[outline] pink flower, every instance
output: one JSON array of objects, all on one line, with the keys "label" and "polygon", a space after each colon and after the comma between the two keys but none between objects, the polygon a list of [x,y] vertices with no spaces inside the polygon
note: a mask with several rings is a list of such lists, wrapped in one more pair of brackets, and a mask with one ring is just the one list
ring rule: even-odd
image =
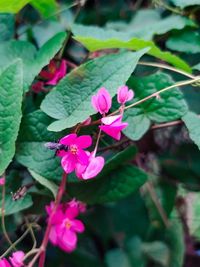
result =
[{"label": "pink flower", "polygon": [[43,70],[40,72],[40,76],[48,81],[44,83],[48,85],[56,85],[60,79],[61,79],[66,75],[67,69],[66,60],[62,60],[59,67],[57,67],[57,63],[56,65],[55,60],[51,60],[48,66],[48,70]]},{"label": "pink flower", "polygon": [[3,178],[0,178],[0,186],[6,185],[5,184],[5,177],[1,177]]},{"label": "pink flower", "polygon": [[77,243],[77,233],[81,233],[84,231],[84,227],[83,223],[79,220],[75,219],[76,216],[75,215],[73,208],[68,208],[66,211],[65,216],[62,222],[62,224],[60,224],[56,227],[56,231],[58,240],[58,246],[62,249],[67,252],[71,252],[76,249]]},{"label": "pink flower", "polygon": [[92,152],[89,157],[89,162],[87,166],[84,166],[80,164],[77,164],[76,169],[76,173],[77,177],[81,179],[86,180],[93,178],[99,174],[103,168],[105,163],[104,158],[100,156],[97,157],[96,158]]},{"label": "pink flower", "polygon": [[[81,233],[84,231],[84,227],[83,223],[75,218],[78,216],[80,210],[79,203],[74,200],[73,200],[68,203],[64,204],[60,204],[55,213],[53,216],[49,238],[53,245],[59,246],[62,249],[67,252],[71,252],[76,249],[77,243],[77,233]],[[52,214],[55,205],[52,201],[49,206],[46,206],[46,210],[49,216],[49,217],[53,215]]]},{"label": "pink flower", "polygon": [[14,267],[19,267],[24,266],[23,259],[24,261],[24,257],[25,255],[23,251],[16,251],[18,252],[14,252],[12,255],[12,257],[9,257],[10,261],[13,266]]},{"label": "pink flower", "polygon": [[101,130],[112,137],[117,140],[120,140],[121,136],[121,131],[128,126],[128,123],[124,122],[122,122],[122,115],[116,115],[114,116],[109,116],[101,119],[101,121],[104,125],[99,126]]},{"label": "pink flower", "polygon": [[92,143],[92,138],[88,135],[84,135],[79,137],[78,138],[76,134],[69,134],[61,139],[58,143],[68,146],[68,151],[63,151],[62,155],[58,156],[63,156],[61,162],[61,164],[66,173],[71,173],[75,168],[77,163],[79,163],[83,165],[87,165],[88,163],[88,156],[86,152],[82,149],[89,147]]},{"label": "pink flower", "polygon": [[104,88],[103,87],[98,91],[97,95],[92,96],[92,100],[91,100],[93,108],[97,111],[103,114],[107,113],[111,107],[112,100],[110,95],[108,91]]},{"label": "pink flower", "polygon": [[79,208],[77,209],[81,212],[79,213],[85,213],[87,205],[84,203],[75,199],[74,197],[69,203],[68,201],[68,206],[72,208],[73,207]]},{"label": "pink flower", "polygon": [[11,267],[10,263],[4,258],[2,259],[0,259],[0,267]]},{"label": "pink flower", "polygon": [[129,101],[134,97],[134,93],[133,90],[128,90],[128,87],[124,85],[125,86],[122,86],[118,88],[117,99],[118,103],[123,104],[124,104],[128,101]]},{"label": "pink flower", "polygon": [[85,126],[90,124],[92,120],[91,117],[89,117],[80,124],[84,125],[85,125]]}]

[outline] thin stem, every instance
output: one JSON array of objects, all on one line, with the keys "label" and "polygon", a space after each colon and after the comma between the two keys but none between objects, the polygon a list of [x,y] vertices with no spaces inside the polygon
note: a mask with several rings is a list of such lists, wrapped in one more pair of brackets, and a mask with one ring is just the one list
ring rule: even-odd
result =
[{"label": "thin stem", "polygon": [[[127,106],[124,108],[125,110],[131,108],[144,102],[154,97],[158,97],[160,94],[165,92],[169,90],[179,86],[183,86],[187,85],[192,84],[200,80],[200,77],[196,77],[193,79],[188,80],[175,83],[175,84],[162,89],[157,92],[154,93],[136,102]],[[111,115],[115,114],[119,112],[119,110],[117,110],[111,114],[109,115]]]},{"label": "thin stem", "polygon": [[147,182],[149,183],[146,183],[146,187],[151,197],[151,198],[155,205],[161,217],[163,222],[166,227],[167,228],[171,227],[166,214],[165,211],[162,206],[158,198],[155,190],[151,182]]},{"label": "thin stem", "polygon": [[177,69],[168,65],[163,64],[159,63],[151,62],[139,61],[138,64],[141,65],[155,67],[166,69],[170,70],[174,72],[178,73],[193,79],[195,78],[195,76],[184,71],[179,69]]},{"label": "thin stem", "polygon": [[158,129],[162,128],[169,127],[181,124],[184,122],[181,120],[175,120],[177,121],[173,121],[165,123],[158,124],[152,125],[151,129]]},{"label": "thin stem", "polygon": [[13,243],[11,245],[0,257],[1,258],[5,257],[8,253],[14,249],[26,236],[29,232],[30,231],[29,227],[21,236],[19,239],[18,239]]},{"label": "thin stem", "polygon": [[32,249],[25,255],[24,260],[24,261],[33,254],[36,254],[39,250],[39,248],[34,248],[36,249]]},{"label": "thin stem", "polygon": [[6,229],[5,220],[5,183],[2,187],[2,201],[1,214],[2,230],[5,237],[8,243],[12,248],[16,250],[16,249],[15,245],[14,245],[9,237],[9,236]]},{"label": "thin stem", "polygon": [[94,156],[95,156],[97,151],[100,139],[101,133],[102,130],[100,129],[98,134],[96,143],[94,151]]},{"label": "thin stem", "polygon": [[28,218],[25,218],[26,223],[27,227],[30,231],[30,234],[33,241],[33,246],[31,250],[34,250],[36,248],[37,244],[37,243],[34,233],[33,229],[31,224],[29,223]]},{"label": "thin stem", "polygon": [[40,257],[39,262],[39,267],[43,267],[44,265],[46,253],[46,248],[49,240],[49,236],[52,224],[52,221],[55,214],[59,205],[65,190],[66,185],[67,175],[66,173],[63,173],[63,175],[61,183],[59,188],[58,191],[55,202],[54,207],[49,218],[47,226],[43,240],[38,252],[37,253],[30,263],[29,262],[28,267],[33,267],[34,263],[37,261],[38,257]]}]

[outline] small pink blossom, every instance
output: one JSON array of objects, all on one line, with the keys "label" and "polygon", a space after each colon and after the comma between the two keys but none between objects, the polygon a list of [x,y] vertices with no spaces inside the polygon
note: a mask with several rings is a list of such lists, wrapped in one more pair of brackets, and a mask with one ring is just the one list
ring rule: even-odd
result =
[{"label": "small pink blossom", "polygon": [[117,99],[118,103],[123,104],[124,104],[128,101],[129,101],[134,97],[134,93],[133,90],[130,89],[130,91],[127,86],[124,85],[124,86],[119,87],[118,90],[117,95]]},{"label": "small pink blossom", "polygon": [[97,157],[96,158],[92,152],[89,157],[89,162],[87,166],[82,166],[84,165],[78,164],[76,167],[76,174],[78,178],[85,180],[91,179],[98,175],[100,173],[104,166],[105,161],[103,157],[99,156]]},{"label": "small pink blossom", "polygon": [[[80,209],[77,204],[79,203],[74,200],[73,200],[68,203],[59,205],[54,215],[53,216],[49,238],[52,244],[59,247],[63,250],[67,252],[71,252],[76,249],[77,243],[77,233],[81,233],[84,231],[84,227],[83,223],[79,220],[76,219],[80,211]],[[46,210],[50,218],[51,215],[52,217],[52,213],[54,209],[55,205],[52,201],[49,206],[46,206]]]},{"label": "small pink blossom", "polygon": [[77,233],[82,233],[84,230],[85,229],[83,223],[79,220],[77,220],[73,210],[73,208],[68,208],[65,213],[65,216],[62,222],[62,224],[59,224],[56,228],[56,232],[58,235],[58,246],[62,249],[67,252],[71,252],[76,249],[77,243]]},{"label": "small pink blossom", "polygon": [[75,134],[69,134],[61,139],[58,143],[68,146],[68,151],[63,151],[62,155],[58,155],[62,157],[61,164],[66,173],[70,173],[73,172],[77,164],[79,163],[83,165],[87,165],[89,160],[89,158],[87,154],[83,149],[89,147],[92,143],[92,139],[89,135],[85,135],[77,137],[77,135]]},{"label": "small pink blossom", "polygon": [[121,136],[121,131],[128,126],[128,123],[124,122],[122,122],[122,115],[116,115],[114,116],[109,116],[101,119],[101,121],[104,125],[99,126],[101,130],[112,137],[117,140],[120,140]]},{"label": "small pink blossom", "polygon": [[12,257],[9,257],[10,261],[13,266],[14,267],[20,267],[24,266],[23,259],[24,261],[24,257],[25,255],[23,251],[16,251],[18,252],[14,252],[12,255]]},{"label": "small pink blossom", "polygon": [[61,79],[65,76],[67,71],[67,67],[66,60],[62,60],[59,67],[57,67],[55,60],[51,60],[48,66],[48,70],[43,70],[40,72],[40,76],[48,81],[45,82],[45,84],[50,85],[56,85],[59,81]]},{"label": "small pink blossom", "polygon": [[6,185],[5,184],[5,177],[1,177],[0,180],[0,186]]},{"label": "small pink blossom", "polygon": [[110,95],[108,91],[103,87],[97,92],[97,95],[92,96],[92,100],[91,100],[93,108],[97,111],[103,114],[107,113],[111,107],[112,100]]},{"label": "small pink blossom", "polygon": [[0,259],[0,267],[11,267],[10,263],[6,260],[8,259],[2,258],[4,259]]},{"label": "small pink blossom", "polygon": [[90,124],[92,120],[91,117],[88,117],[88,118],[81,123],[81,124],[86,126]]}]

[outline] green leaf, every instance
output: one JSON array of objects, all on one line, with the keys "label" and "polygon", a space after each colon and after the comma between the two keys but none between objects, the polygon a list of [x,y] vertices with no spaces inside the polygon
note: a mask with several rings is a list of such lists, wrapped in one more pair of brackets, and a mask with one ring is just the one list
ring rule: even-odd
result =
[{"label": "green leaf", "polygon": [[16,13],[20,11],[24,6],[30,2],[30,0],[1,0],[0,3],[0,12],[3,13]]},{"label": "green leaf", "polygon": [[186,0],[171,0],[171,2],[175,5],[179,7],[184,8],[188,6],[196,5],[200,5],[200,4],[199,0],[188,0],[190,1]]},{"label": "green leaf", "polygon": [[200,71],[200,63],[196,64],[194,67],[193,65],[193,69],[198,70]]},{"label": "green leaf", "polygon": [[62,169],[60,166],[60,159],[54,156],[55,152],[45,148],[44,144],[51,141],[56,142],[63,135],[62,131],[60,134],[54,133],[47,131],[47,125],[52,122],[52,119],[50,118],[40,110],[36,111],[28,114],[23,117],[20,130],[19,137],[17,143],[16,159],[23,165],[27,166],[31,170],[44,177],[47,179],[60,180],[62,175]]},{"label": "green leaf", "polygon": [[185,248],[184,239],[184,234],[182,226],[180,222],[175,221],[171,221],[171,225],[169,229],[166,229],[165,236],[166,242],[170,250],[170,261],[168,267],[182,267],[183,265]]},{"label": "green leaf", "polygon": [[13,64],[8,67],[5,71],[1,73],[0,78],[0,138],[0,174],[2,174],[5,170],[11,161],[14,155],[15,151],[15,143],[18,133],[21,117],[22,91],[23,93],[22,83],[23,79],[22,66],[20,59]]},{"label": "green leaf", "polygon": [[196,31],[185,31],[183,32],[177,33],[169,38],[166,43],[166,45],[169,49],[181,52],[189,53],[193,54],[198,53],[200,53],[200,34]]},{"label": "green leaf", "polygon": [[[5,205],[4,214],[5,216],[13,214],[26,209],[33,205],[32,199],[30,195],[26,195],[26,196],[16,201],[13,200],[11,195],[6,195],[5,200]],[[2,215],[2,211],[0,209],[0,216]],[[0,200],[0,205],[2,205],[2,203]]]},{"label": "green leaf", "polygon": [[[177,119],[183,116],[188,110],[187,105],[184,100],[181,92],[176,88],[174,88],[168,91],[167,91],[160,95],[160,98],[152,98],[137,106],[126,110],[124,114],[124,120],[129,123],[128,127],[123,131],[130,139],[135,140],[139,140],[145,133],[149,128],[152,122],[156,122],[158,123],[165,122]],[[141,78],[131,78],[128,83],[129,87],[134,89],[135,94],[136,98],[135,101],[136,102],[164,88],[174,84],[174,82],[170,76],[160,72],[155,73],[155,74]]]},{"label": "green leaf", "polygon": [[58,188],[58,186],[54,183],[53,182],[48,180],[42,176],[38,174],[33,171],[29,170],[30,174],[32,175],[34,179],[47,188],[51,191],[55,199],[57,194]]},{"label": "green leaf", "polygon": [[31,0],[30,4],[36,9],[38,10],[38,12],[43,16],[41,17],[47,18],[51,16],[52,15],[56,14],[57,10],[57,4],[55,0]]},{"label": "green leaf", "polygon": [[145,256],[164,267],[168,267],[169,265],[170,253],[169,249],[165,243],[158,241],[153,241],[155,242],[147,243],[143,243],[142,246],[142,250],[145,255]]},{"label": "green leaf", "polygon": [[152,41],[147,41],[142,39],[136,38],[127,38],[125,33],[125,37],[120,33],[116,32],[114,35],[101,28],[95,27],[90,28],[89,26],[82,26],[84,30],[76,32],[76,27],[73,31],[74,35],[74,39],[82,43],[88,50],[93,51],[104,49],[119,48],[124,48],[134,50],[138,50],[146,47],[150,47],[150,49],[147,53],[150,55],[163,60],[173,65],[178,68],[186,71],[191,73],[191,69],[189,65],[184,61],[178,57],[174,55],[169,52],[164,52],[159,49]]},{"label": "green leaf", "polygon": [[200,117],[196,114],[192,112],[187,112],[187,114],[186,115],[182,117],[182,119],[184,122],[189,132],[189,135],[190,137],[198,147],[200,150]]},{"label": "green leaf", "polygon": [[18,58],[21,58],[23,63],[24,81],[24,91],[28,91],[29,87],[33,81],[35,77],[40,71],[41,69],[49,63],[50,59],[52,59],[61,47],[64,40],[66,36],[66,34],[62,32],[57,34],[41,47],[41,48],[37,53],[35,47],[31,43],[23,41],[18,41],[2,42],[0,45],[0,55],[1,59],[0,64],[0,70],[4,70],[7,66]]},{"label": "green leaf", "polygon": [[70,184],[68,187],[68,193],[72,196],[74,196],[79,199],[85,202],[90,204],[107,202],[116,201],[127,196],[133,192],[137,190],[146,182],[148,178],[146,173],[134,166],[129,165],[125,165],[116,169],[109,174],[111,175],[106,175],[98,179],[93,179],[93,180]]},{"label": "green leaf", "polygon": [[118,87],[119,86],[126,83],[131,74],[134,70],[138,61],[142,55],[148,51],[148,48],[134,53],[132,52],[125,52],[117,54],[104,56],[90,61],[71,72],[65,78],[61,80],[57,87],[46,96],[42,103],[41,108],[46,114],[58,120],[49,126],[48,129],[52,131],[59,131],[73,126],[80,122],[84,121],[89,116],[95,113],[95,112],[91,104],[91,96],[95,94],[102,86],[106,87],[112,96],[114,96]]},{"label": "green leaf", "polygon": [[123,250],[119,249],[114,249],[106,253],[105,260],[108,267],[131,267],[131,265],[128,258],[126,254]]},{"label": "green leaf", "polygon": [[0,41],[5,41],[11,39],[14,35],[14,25],[15,21],[14,20],[14,16],[11,14],[0,14]]}]

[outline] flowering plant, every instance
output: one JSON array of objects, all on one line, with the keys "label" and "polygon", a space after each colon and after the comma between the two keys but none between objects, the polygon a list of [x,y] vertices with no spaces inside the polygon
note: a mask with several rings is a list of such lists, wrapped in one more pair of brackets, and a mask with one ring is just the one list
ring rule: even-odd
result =
[{"label": "flowering plant", "polygon": [[199,212],[198,204],[200,184],[199,180],[200,172],[198,165],[200,143],[199,76],[199,1],[164,0],[148,1],[86,1],[42,0],[17,0],[0,1],[0,188],[0,267],[68,266],[77,267],[93,266],[100,267],[184,267],[188,267],[199,266]]}]

